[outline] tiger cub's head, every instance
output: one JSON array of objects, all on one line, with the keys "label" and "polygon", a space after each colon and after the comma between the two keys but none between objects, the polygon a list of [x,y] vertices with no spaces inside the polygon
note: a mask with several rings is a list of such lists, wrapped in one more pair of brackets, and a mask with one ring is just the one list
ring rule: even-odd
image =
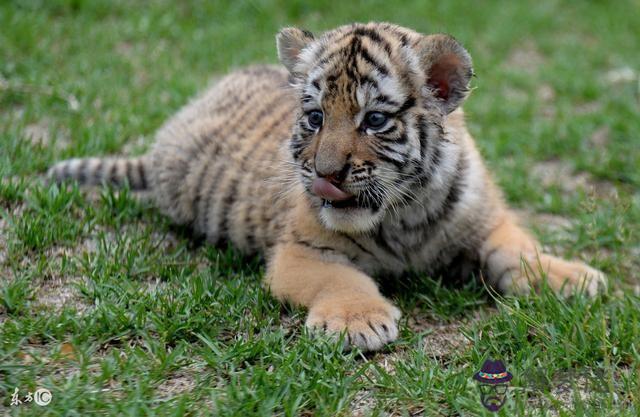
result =
[{"label": "tiger cub's head", "polygon": [[351,233],[367,232],[376,226],[388,211],[409,203],[419,194],[433,158],[426,155],[429,146],[443,140],[443,118],[461,104],[468,92],[472,69],[470,56],[464,48],[450,36],[438,34],[426,36],[385,22],[343,26],[316,37],[312,33],[295,28],[285,28],[277,35],[278,57],[290,73],[291,82],[299,95],[301,110],[298,115],[290,145],[291,152],[312,205],[319,210],[320,220],[330,229]]}]

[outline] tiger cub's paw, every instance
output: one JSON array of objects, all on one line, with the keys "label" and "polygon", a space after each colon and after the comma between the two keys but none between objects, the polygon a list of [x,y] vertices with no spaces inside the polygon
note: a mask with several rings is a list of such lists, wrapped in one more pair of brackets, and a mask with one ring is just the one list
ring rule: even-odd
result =
[{"label": "tiger cub's paw", "polygon": [[550,287],[566,296],[568,296],[576,292],[583,292],[587,295],[593,297],[607,288],[607,279],[604,273],[589,266],[581,262],[573,261],[568,261],[548,255],[541,261],[548,264],[547,279]]},{"label": "tiger cub's paw", "polygon": [[526,295],[530,292],[530,287],[539,288],[542,279],[546,279],[547,284],[553,291],[566,297],[580,292],[592,298],[607,288],[607,279],[604,273],[578,261],[569,261],[547,254],[525,257],[526,264],[518,268],[512,268],[501,278],[500,287],[507,293]]},{"label": "tiger cub's paw", "polygon": [[331,335],[337,335],[346,331],[345,342],[345,348],[356,346],[365,351],[378,350],[388,343],[394,341],[398,335],[398,329],[397,322],[402,314],[398,309],[381,296],[364,296],[356,294],[349,294],[338,296],[328,297],[318,302],[310,308],[306,326],[313,330],[321,330]]}]

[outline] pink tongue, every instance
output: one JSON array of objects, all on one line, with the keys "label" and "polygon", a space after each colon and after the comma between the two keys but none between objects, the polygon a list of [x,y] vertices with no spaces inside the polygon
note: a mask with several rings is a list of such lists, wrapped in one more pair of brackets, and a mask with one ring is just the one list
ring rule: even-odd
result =
[{"label": "pink tongue", "polygon": [[340,201],[347,200],[353,196],[347,193],[346,193],[335,186],[330,182],[323,178],[317,178],[313,180],[312,188],[312,192],[318,196],[324,199],[331,201]]}]

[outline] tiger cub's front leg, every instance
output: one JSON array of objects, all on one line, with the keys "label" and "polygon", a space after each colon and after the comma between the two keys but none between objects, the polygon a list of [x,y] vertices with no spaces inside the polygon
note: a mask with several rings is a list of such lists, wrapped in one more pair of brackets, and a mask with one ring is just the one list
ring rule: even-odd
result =
[{"label": "tiger cub's front leg", "polygon": [[375,350],[396,339],[398,334],[397,322],[400,317],[400,311],[381,295],[376,285],[370,277],[351,266],[323,259],[323,255],[314,249],[295,243],[283,243],[276,247],[268,268],[266,282],[272,294],[281,300],[308,308],[307,328],[321,329],[331,334],[338,334],[346,330],[346,343],[358,346],[364,350]]},{"label": "tiger cub's front leg", "polygon": [[514,215],[506,211],[501,217],[481,248],[480,255],[489,283],[506,293],[525,294],[529,292],[531,287],[535,288],[539,287],[541,280],[546,278],[548,284],[551,289],[566,296],[578,291],[583,291],[590,296],[596,295],[598,291],[606,287],[606,278],[603,273],[581,262],[565,260],[552,255],[542,253],[538,242],[516,223]]}]

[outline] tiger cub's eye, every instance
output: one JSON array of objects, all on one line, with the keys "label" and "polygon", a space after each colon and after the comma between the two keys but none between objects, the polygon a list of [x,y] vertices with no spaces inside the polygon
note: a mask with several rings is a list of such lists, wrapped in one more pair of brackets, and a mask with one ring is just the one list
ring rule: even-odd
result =
[{"label": "tiger cub's eye", "polygon": [[310,126],[314,128],[319,128],[322,126],[323,120],[323,114],[321,111],[317,110],[312,110],[314,111],[310,111],[307,115],[307,119]]},{"label": "tiger cub's eye", "polygon": [[380,112],[370,112],[365,115],[364,121],[367,128],[376,129],[382,127],[386,123],[388,119],[386,115]]}]

